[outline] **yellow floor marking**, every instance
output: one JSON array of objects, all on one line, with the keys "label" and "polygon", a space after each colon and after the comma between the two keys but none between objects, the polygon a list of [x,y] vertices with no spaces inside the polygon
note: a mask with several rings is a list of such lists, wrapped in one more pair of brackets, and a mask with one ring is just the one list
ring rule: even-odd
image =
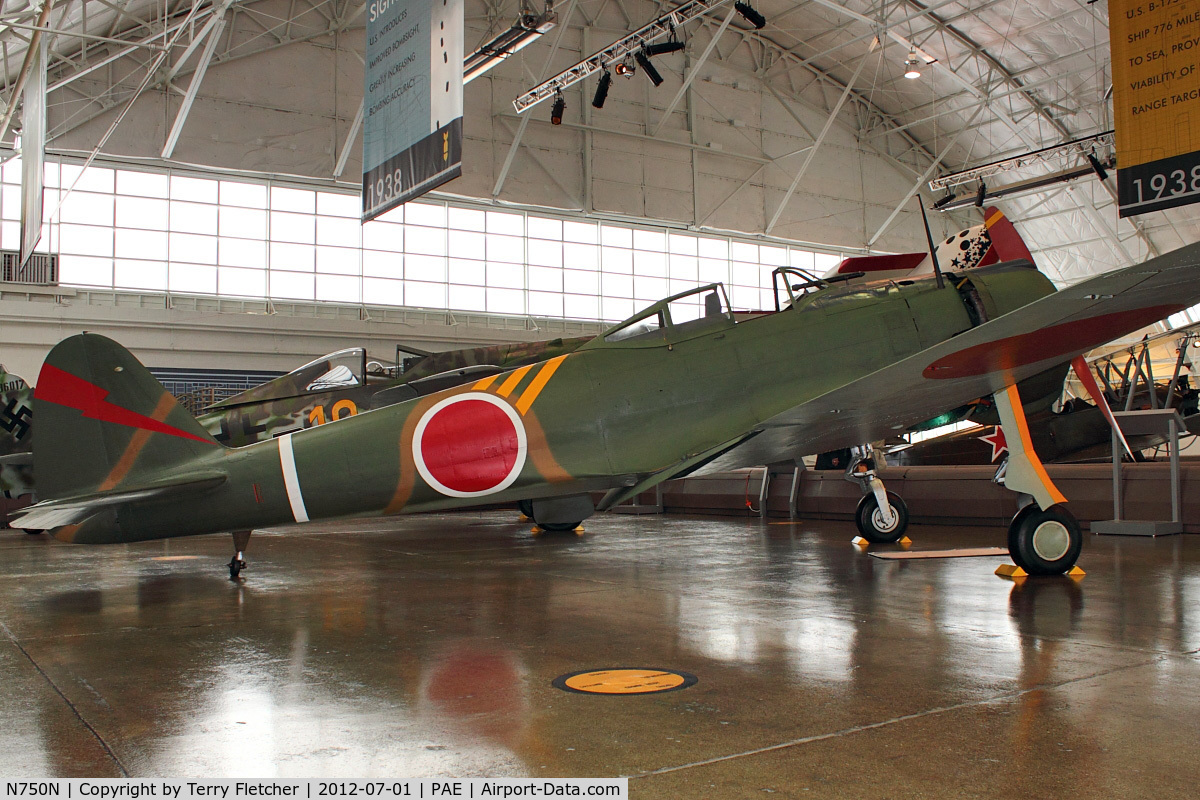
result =
[{"label": "yellow floor marking", "polygon": [[687,680],[684,676],[676,673],[658,670],[634,669],[619,669],[590,672],[573,676],[564,682],[566,686],[577,691],[598,694],[639,694],[666,691],[680,686]]}]

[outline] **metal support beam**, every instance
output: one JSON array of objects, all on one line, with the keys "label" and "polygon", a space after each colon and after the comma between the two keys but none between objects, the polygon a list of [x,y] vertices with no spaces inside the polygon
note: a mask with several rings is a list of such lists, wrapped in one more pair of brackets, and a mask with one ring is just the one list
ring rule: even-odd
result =
[{"label": "metal support beam", "polygon": [[360,103],[354,119],[348,131],[336,164],[333,174],[333,178],[339,178],[344,172],[352,145],[358,134],[364,118],[365,98]]},{"label": "metal support beam", "polygon": [[195,46],[204,36],[208,37],[196,68],[161,153],[161,158],[170,160],[199,89],[226,25],[225,14],[232,0],[224,0],[214,18],[210,19],[199,34],[176,64],[174,70],[178,70],[187,59]]},{"label": "metal support beam", "polygon": [[862,58],[855,72],[845,86],[844,90],[827,118],[825,124],[784,196],[771,219],[765,229],[765,234],[770,234],[776,225],[785,208],[820,148],[842,108],[852,91],[853,87],[866,64],[867,58]]},{"label": "metal support beam", "polygon": [[867,243],[868,248],[873,247],[888,229],[898,215],[920,189],[922,185],[948,154],[962,136],[970,127],[986,105],[981,103],[966,124],[945,147],[934,162],[929,167],[924,175],[913,186]]},{"label": "metal support beam", "polygon": [[717,30],[713,32],[706,48],[699,58],[693,65],[674,96],[664,111],[658,123],[651,132],[651,136],[657,136],[660,131],[697,76],[723,34],[736,14],[736,10],[731,8]]},{"label": "metal support beam", "polygon": [[[529,122],[530,115],[525,114],[516,134],[513,139],[492,192],[493,200],[498,197],[502,189]],[[544,63],[541,74],[545,74],[557,53],[569,28],[569,24],[576,6],[576,0],[572,0],[562,18],[562,23],[556,35],[554,43]]]}]

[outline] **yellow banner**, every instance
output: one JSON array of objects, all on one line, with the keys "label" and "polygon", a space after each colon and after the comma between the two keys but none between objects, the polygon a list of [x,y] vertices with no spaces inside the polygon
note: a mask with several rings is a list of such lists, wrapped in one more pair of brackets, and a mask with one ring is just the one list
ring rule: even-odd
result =
[{"label": "yellow banner", "polygon": [[1114,114],[1118,172],[1118,200],[1122,217],[1200,201],[1200,69],[1200,0],[1110,0],[1109,12]]}]

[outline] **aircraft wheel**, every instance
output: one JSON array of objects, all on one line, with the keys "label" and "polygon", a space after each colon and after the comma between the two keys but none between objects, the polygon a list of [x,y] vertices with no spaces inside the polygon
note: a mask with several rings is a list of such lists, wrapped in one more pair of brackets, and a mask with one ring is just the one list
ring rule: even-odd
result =
[{"label": "aircraft wheel", "polygon": [[1066,573],[1074,566],[1081,552],[1083,538],[1079,523],[1069,511],[1060,505],[1055,505],[1044,511],[1031,504],[1018,513],[1010,524],[1008,541],[1010,554],[1016,564],[1030,575],[1054,575]]},{"label": "aircraft wheel", "polygon": [[895,493],[888,491],[887,497],[893,513],[891,521],[885,520],[874,493],[869,493],[863,496],[857,507],[855,519],[858,529],[864,538],[873,543],[894,543],[904,535],[908,522],[908,512],[904,501]]},{"label": "aircraft wheel", "polygon": [[531,519],[533,518],[533,500],[519,500],[516,505],[521,514]]},{"label": "aircraft wheel", "polygon": [[235,555],[228,564],[231,581],[236,581],[240,575],[240,571],[246,567],[246,562]]},{"label": "aircraft wheel", "polygon": [[542,529],[549,532],[566,532],[573,531],[582,524],[582,521],[567,523],[548,523],[536,522]]}]

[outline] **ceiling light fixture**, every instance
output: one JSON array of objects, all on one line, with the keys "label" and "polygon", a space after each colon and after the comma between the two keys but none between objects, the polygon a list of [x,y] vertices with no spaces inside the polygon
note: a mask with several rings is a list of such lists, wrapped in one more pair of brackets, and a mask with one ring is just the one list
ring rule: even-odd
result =
[{"label": "ceiling light fixture", "polygon": [[660,73],[657,71],[650,61],[644,50],[639,50],[634,54],[634,58],[644,71],[646,75],[653,84],[656,87],[662,84],[664,80]]},{"label": "ceiling light fixture", "polygon": [[594,108],[601,109],[604,105],[613,80],[612,74],[609,70],[605,69],[600,78],[594,96],[592,103]]},{"label": "ceiling light fixture", "polygon": [[912,80],[919,78],[921,76],[921,72],[919,68],[920,62],[914,49],[912,49],[904,63],[905,69],[904,78]]},{"label": "ceiling light fixture", "polygon": [[541,14],[525,9],[511,27],[483,45],[464,59],[463,84],[467,83],[486,72],[555,27],[557,23],[557,15],[548,4]]},{"label": "ceiling light fixture", "polygon": [[564,97],[560,91],[556,92],[551,112],[551,125],[561,125],[564,111],[566,106]]},{"label": "ceiling light fixture", "polygon": [[765,27],[766,23],[765,17],[759,12],[747,3],[743,2],[739,1],[734,3],[735,9],[739,15],[757,29],[761,29]]}]

